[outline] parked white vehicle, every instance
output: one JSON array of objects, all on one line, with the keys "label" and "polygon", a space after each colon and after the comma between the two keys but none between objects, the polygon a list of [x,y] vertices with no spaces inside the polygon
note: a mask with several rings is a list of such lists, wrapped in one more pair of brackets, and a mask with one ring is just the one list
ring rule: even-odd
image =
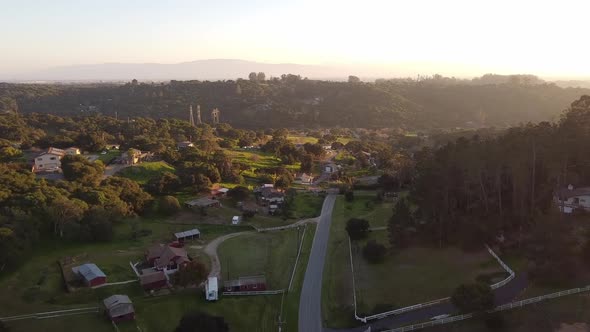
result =
[{"label": "parked white vehicle", "polygon": [[209,301],[214,301],[218,300],[218,281],[216,277],[209,277],[205,285],[205,290],[206,300]]},{"label": "parked white vehicle", "polygon": [[233,216],[232,221],[232,225],[236,225],[240,223],[241,219],[239,216]]}]

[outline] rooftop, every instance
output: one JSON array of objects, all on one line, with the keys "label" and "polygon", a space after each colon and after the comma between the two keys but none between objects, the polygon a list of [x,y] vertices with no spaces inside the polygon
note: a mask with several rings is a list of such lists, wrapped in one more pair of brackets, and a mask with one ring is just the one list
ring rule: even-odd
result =
[{"label": "rooftop", "polygon": [[84,279],[88,280],[92,280],[98,277],[106,277],[102,270],[99,269],[96,264],[91,263],[88,263],[75,267],[72,268],[72,271],[81,275]]},{"label": "rooftop", "polygon": [[200,232],[197,228],[186,231],[175,233],[175,237],[178,239],[179,238],[191,237],[196,235],[200,235]]}]

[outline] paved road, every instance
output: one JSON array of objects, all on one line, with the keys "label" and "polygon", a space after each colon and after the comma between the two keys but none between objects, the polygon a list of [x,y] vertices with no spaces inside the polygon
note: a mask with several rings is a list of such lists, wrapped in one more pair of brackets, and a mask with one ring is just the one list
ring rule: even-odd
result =
[{"label": "paved road", "polygon": [[298,320],[299,332],[322,332],[321,296],[322,290],[322,280],[324,265],[332,217],[332,212],[335,201],[335,195],[328,195],[325,199],[323,205],[319,223],[314,238],[300,297],[299,316]]}]

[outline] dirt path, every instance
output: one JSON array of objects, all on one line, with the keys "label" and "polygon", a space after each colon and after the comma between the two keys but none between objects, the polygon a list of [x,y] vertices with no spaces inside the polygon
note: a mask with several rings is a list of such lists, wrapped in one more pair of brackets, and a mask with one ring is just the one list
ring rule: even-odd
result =
[{"label": "dirt path", "polygon": [[240,232],[228,234],[217,238],[212,241],[205,246],[204,252],[210,257],[211,261],[211,270],[208,277],[215,277],[219,278],[221,274],[221,265],[217,253],[217,249],[220,244],[229,239],[239,236],[247,234],[251,234],[256,233],[253,231],[246,231],[244,232]]},{"label": "dirt path", "polygon": [[[209,243],[205,246],[204,251],[210,258],[211,262],[211,270],[208,276],[220,278],[221,274],[221,264],[217,252],[218,247],[225,241],[229,239],[248,234],[252,234],[257,233],[254,231],[243,231],[245,232],[240,232],[224,235],[215,239]],[[260,229],[256,230],[259,232],[265,232],[281,230],[297,227],[309,223],[317,223],[320,217],[315,217],[317,218],[304,219],[292,224],[284,226]]]}]

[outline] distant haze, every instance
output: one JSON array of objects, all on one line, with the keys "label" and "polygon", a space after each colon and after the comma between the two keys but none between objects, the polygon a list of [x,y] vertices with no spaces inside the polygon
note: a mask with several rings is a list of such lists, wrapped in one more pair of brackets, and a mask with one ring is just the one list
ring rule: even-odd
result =
[{"label": "distant haze", "polygon": [[[545,78],[578,79],[590,77],[590,44],[586,42],[590,1],[584,0],[508,0],[486,1],[460,0],[422,0],[408,1],[374,0],[359,1],[345,0],[201,0],[158,1],[154,0],[113,0],[91,1],[67,0],[45,1],[2,1],[0,13],[1,48],[0,53],[0,80],[37,79],[65,79],[76,80],[99,79],[145,79],[234,78],[245,70],[266,71],[268,76],[289,72],[317,78],[344,77],[349,74],[365,77],[398,77],[439,74],[446,76],[471,77],[487,73],[510,74],[531,73]],[[211,64],[210,70],[203,63],[191,64],[190,61],[205,59],[240,59],[267,64],[302,64],[298,65],[262,65],[250,66],[238,63]]]}]

